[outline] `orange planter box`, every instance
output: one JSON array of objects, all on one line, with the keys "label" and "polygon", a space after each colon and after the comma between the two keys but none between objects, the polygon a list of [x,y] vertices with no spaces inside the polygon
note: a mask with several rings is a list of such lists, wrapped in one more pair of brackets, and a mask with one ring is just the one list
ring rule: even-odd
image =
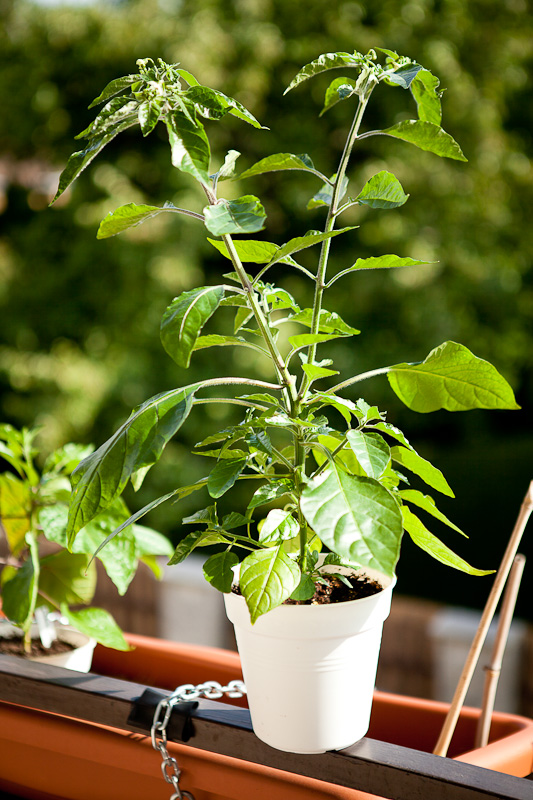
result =
[{"label": "orange planter box", "polygon": [[[7,704],[0,704],[0,788],[36,800],[95,800],[168,800],[173,788],[162,779],[160,755],[153,750],[149,737],[117,730]],[[322,798],[340,798],[344,800],[367,800],[374,796],[351,789],[177,744],[169,744],[169,750],[182,769],[181,787],[192,792],[196,800],[270,800],[274,796],[286,800],[310,800]],[[97,648],[92,671],[170,690],[183,683],[199,683],[212,678],[222,682],[241,677],[238,654],[229,651],[173,643],[141,636],[129,636],[135,651],[125,653]],[[521,777],[533,772],[533,721],[509,714],[494,713],[490,744],[478,750],[470,750],[479,711],[467,708],[463,710],[449,753],[459,760]],[[421,750],[432,751],[448,708],[446,704],[376,692],[369,737]]]}]

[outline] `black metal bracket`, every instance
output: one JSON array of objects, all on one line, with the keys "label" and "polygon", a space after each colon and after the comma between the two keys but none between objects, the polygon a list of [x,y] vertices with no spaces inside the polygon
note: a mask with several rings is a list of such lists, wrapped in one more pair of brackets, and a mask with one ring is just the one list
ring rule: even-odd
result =
[{"label": "black metal bracket", "polygon": [[[192,718],[192,712],[198,708],[198,701],[182,701],[173,706],[172,712],[167,727],[167,734],[170,741],[188,742],[194,734],[194,728]],[[153,724],[155,711],[161,700],[165,699],[169,695],[147,688],[139,698],[134,702],[127,721],[130,725],[150,732]]]}]

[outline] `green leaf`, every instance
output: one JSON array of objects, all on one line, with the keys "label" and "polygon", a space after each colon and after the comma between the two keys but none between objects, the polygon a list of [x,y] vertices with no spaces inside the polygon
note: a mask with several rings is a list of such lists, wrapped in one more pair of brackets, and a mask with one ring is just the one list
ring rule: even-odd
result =
[{"label": "green leaf", "polygon": [[163,315],[161,326],[161,340],[164,348],[173,360],[181,367],[188,368],[197,338],[204,325],[213,314],[224,296],[224,288],[220,286],[204,286],[184,293],[174,299]]},{"label": "green leaf", "polygon": [[58,608],[63,603],[76,605],[91,603],[96,587],[96,571],[93,566],[89,569],[90,555],[79,553],[74,554],[64,550],[63,550],[41,559],[41,569],[39,579],[39,591]]},{"label": "green leaf", "polygon": [[300,527],[299,523],[294,518],[291,511],[286,511],[278,508],[270,510],[261,527],[259,534],[259,541],[264,544],[272,543],[276,543],[282,540],[288,540],[293,538],[298,535]]},{"label": "green leaf", "polygon": [[207,486],[210,496],[214,498],[220,497],[234,485],[247,463],[247,459],[243,458],[231,459],[229,458],[220,460],[209,474]]},{"label": "green leaf", "polygon": [[218,91],[206,86],[197,84],[190,87],[184,95],[186,99],[194,103],[199,112],[205,117],[211,119],[218,119],[229,113],[250,124],[257,128],[263,128],[258,121],[240,102]]},{"label": "green leaf", "polygon": [[427,121],[415,120],[405,120],[381,132],[385,134],[413,144],[423,150],[431,152],[439,156],[461,161],[467,161],[458,144],[451,135],[444,131],[440,126]]},{"label": "green leaf", "polygon": [[195,384],[191,387],[177,389],[157,395],[139,406],[113,436],[79,465],[72,475],[73,492],[69,512],[68,541],[71,546],[78,531],[99,513],[110,505],[121,494],[131,475],[143,467],[150,466],[158,460],[166,444],[181,426],[191,410],[194,392],[200,384]]},{"label": "green leaf", "polygon": [[218,526],[218,519],[216,509],[216,504],[213,504],[206,508],[201,509],[190,515],[182,519],[182,524],[194,524],[198,523],[215,526]]},{"label": "green leaf", "polygon": [[303,236],[294,238],[279,248],[269,263],[269,266],[274,264],[281,260],[285,257],[302,250],[346,232],[355,229],[356,225],[340,229],[326,232],[310,231]]},{"label": "green leaf", "polygon": [[261,430],[254,430],[244,438],[249,446],[255,448],[269,456],[273,456],[273,447],[270,438],[266,432]]},{"label": "green leaf", "polygon": [[350,54],[345,52],[324,53],[316,59],[304,66],[293,79],[283,94],[286,94],[304,81],[318,74],[331,69],[340,68],[346,66],[361,66],[365,58],[358,53]]},{"label": "green leaf", "polygon": [[125,117],[133,116],[137,122],[138,116],[138,103],[128,97],[124,96],[112,99],[99,113],[86,129],[78,134],[75,138],[78,139],[84,138],[93,139],[108,134],[116,125],[121,123]]},{"label": "green leaf", "polygon": [[373,425],[373,429],[379,430],[389,435],[398,441],[407,448],[413,449],[411,445],[408,440],[400,429],[390,423],[381,421]]},{"label": "green leaf", "polygon": [[280,546],[255,551],[245,558],[241,565],[239,583],[240,590],[246,601],[250,614],[252,625],[262,615],[282,604],[292,593],[300,582],[301,574],[297,565],[283,550]]},{"label": "green leaf", "polygon": [[281,479],[268,482],[257,489],[254,493],[248,505],[249,510],[264,504],[271,502],[293,491],[294,487],[290,480],[286,479]]},{"label": "green leaf", "polygon": [[400,257],[396,255],[384,255],[377,257],[359,258],[352,266],[342,273],[343,274],[353,270],[374,269],[387,269],[411,266],[417,266],[432,263],[436,263],[405,257]]},{"label": "green leaf", "polygon": [[2,610],[9,620],[20,625],[26,625],[29,627],[34,609],[32,604],[32,600],[37,588],[36,585],[35,572],[31,558],[27,558],[21,567],[15,571],[13,576],[7,580],[2,584]]},{"label": "green leaf", "polygon": [[91,139],[84,150],[78,151],[72,154],[69,158],[65,167],[60,176],[57,191],[50,205],[54,203],[92,161],[108,143],[112,141],[118,134],[136,124],[137,118],[135,113],[130,113],[124,117],[122,121],[106,133],[97,138]]},{"label": "green leaf", "polygon": [[412,503],[456,531],[465,536],[466,534],[445,516],[436,506],[435,501],[431,497],[416,490],[407,489],[409,490],[400,490],[399,494],[403,500]]},{"label": "green leaf", "polygon": [[123,503],[118,500],[113,505],[112,509],[108,509],[86,525],[78,534],[72,546],[72,552],[96,555],[96,551],[109,577],[117,588],[119,595],[124,596],[136,572],[138,564],[136,541],[129,525],[119,533],[115,533],[116,529],[128,520],[129,514]]},{"label": "green leaf", "polygon": [[173,554],[168,562],[168,565],[176,565],[185,560],[196,547],[204,546],[215,543],[212,538],[216,536],[219,542],[227,542],[223,534],[214,534],[210,530],[205,531],[196,531],[189,534],[182,539],[177,546]]},{"label": "green leaf", "polygon": [[[360,331],[347,324],[336,312],[330,312],[325,309],[321,309],[319,319],[319,333],[333,333],[340,336],[345,336],[358,335]],[[295,314],[290,317],[291,322],[298,322],[309,327],[312,325],[313,309],[307,308]]]},{"label": "green leaf", "polygon": [[333,80],[326,91],[325,96],[323,109],[321,111],[319,116],[321,116],[328,110],[342,100],[347,98],[355,93],[357,82],[349,78],[341,77]]},{"label": "green leaf", "polygon": [[309,379],[313,381],[339,374],[338,370],[333,370],[315,365],[316,364],[303,364],[302,369]]},{"label": "green leaf", "polygon": [[477,408],[500,409],[518,409],[512,389],[491,363],[477,357],[462,345],[449,341],[432,350],[423,362],[415,364],[402,363],[391,367],[387,375],[390,385],[399,398],[410,408],[421,413],[431,412],[442,408],[449,411],[459,411]]},{"label": "green leaf", "polygon": [[239,559],[237,555],[229,550],[221,553],[215,554],[208,558],[203,567],[204,577],[215,588],[220,592],[227,593],[231,591],[234,575],[232,568],[239,563]]},{"label": "green leaf", "polygon": [[222,522],[222,527],[227,531],[244,525],[248,525],[251,521],[250,517],[243,516],[243,515],[237,512],[230,512],[229,514],[224,516]]},{"label": "green leaf", "polygon": [[389,447],[380,434],[371,432],[367,433],[354,430],[347,431],[346,437],[359,463],[369,477],[378,480],[383,474],[390,462],[391,458],[391,452]]},{"label": "green leaf", "polygon": [[400,67],[394,71],[388,71],[383,75],[383,79],[390,83],[400,85],[403,89],[408,89],[422,68],[419,64],[411,64]]},{"label": "green leaf", "polygon": [[116,209],[105,217],[100,224],[97,235],[98,239],[108,238],[118,234],[132,227],[137,226],[145,221],[154,217],[163,212],[172,211],[179,211],[170,203],[162,207],[153,206],[141,204],[130,203]]},{"label": "green leaf", "polygon": [[200,336],[197,338],[193,348],[193,351],[209,348],[215,346],[226,346],[237,345],[249,347],[255,349],[259,349],[257,346],[249,342],[245,338],[240,337],[212,334],[213,335]]},{"label": "green leaf", "polygon": [[114,619],[106,610],[93,607],[74,612],[64,605],[61,610],[62,614],[67,617],[70,624],[81,632],[95,639],[104,646],[123,651],[128,651],[132,649],[125,639],[120,629]]},{"label": "green leaf", "polygon": [[145,137],[153,131],[157,124],[161,116],[162,110],[160,103],[147,100],[138,106],[138,118],[142,133]]},{"label": "green leaf", "polygon": [[214,236],[222,236],[226,234],[253,233],[263,230],[266,217],[265,211],[257,196],[247,195],[231,201],[225,200],[214,205],[206,206],[203,211],[207,228]]},{"label": "green leaf", "polygon": [[[243,263],[252,263],[265,264],[270,262],[280,247],[272,242],[240,239],[233,242],[238,255],[240,259]],[[231,258],[225,242],[211,239],[208,236],[208,241],[223,255],[230,260]],[[288,256],[278,260],[284,263],[295,265],[296,262]]]},{"label": "green leaf", "polygon": [[440,82],[438,78],[434,76],[427,69],[421,69],[416,76],[415,80],[411,84],[410,88],[418,108],[418,116],[420,120],[440,125],[442,116],[440,94],[437,90]]},{"label": "green leaf", "polygon": [[393,460],[420,477],[424,482],[443,494],[451,497],[455,496],[441,471],[413,450],[402,446],[396,446],[391,449],[391,453]]},{"label": "green leaf", "polygon": [[209,185],[210,146],[203,125],[198,121],[194,122],[182,111],[176,109],[167,119],[167,127],[172,156],[172,164],[178,169],[191,175],[197,180],[205,185]]},{"label": "green leaf", "polygon": [[325,545],[335,553],[353,563],[377,569],[392,577],[398,559],[403,528],[400,509],[393,496],[374,479],[366,477],[351,477],[333,465],[305,488],[302,494],[301,508],[310,526]]},{"label": "green leaf", "polygon": [[118,94],[126,88],[143,79],[139,74],[131,74],[113,80],[109,83],[107,85],[98,97],[90,104],[89,109],[99,104],[108,100]]},{"label": "green leaf", "polygon": [[354,200],[362,205],[367,205],[372,208],[379,208],[386,209],[400,207],[407,201],[409,195],[405,194],[403,188],[398,180],[392,173],[385,171],[381,171],[368,180],[360,193]]},{"label": "green leaf", "polygon": [[235,175],[235,167],[237,159],[241,156],[240,152],[230,149],[227,153],[223,164],[216,174],[216,177],[220,180],[232,179]]},{"label": "green leaf", "polygon": [[31,526],[31,517],[32,501],[30,488],[26,482],[7,472],[0,475],[0,527],[4,530],[10,552],[16,557],[25,546],[25,537]]},{"label": "green leaf", "polygon": [[419,519],[406,506],[402,506],[403,523],[413,542],[430,555],[437,560],[446,565],[471,575],[475,575],[480,576],[492,573],[495,570],[480,570],[471,566],[465,561],[454,553],[427,529]]},{"label": "green leaf", "polygon": [[293,600],[299,602],[304,602],[312,598],[315,593],[316,587],[312,578],[308,575],[303,574],[300,582],[290,597]]},{"label": "green leaf", "polygon": [[334,339],[341,337],[337,334],[302,334],[289,337],[289,342],[294,349],[300,349],[300,348],[315,344],[319,344]]},{"label": "green leaf", "polygon": [[[336,175],[332,175],[330,183],[324,183],[316,194],[310,200],[307,205],[307,210],[311,210],[315,208],[324,206],[329,207],[331,205],[333,194],[333,182],[335,181]],[[349,182],[346,176],[342,180],[342,187],[338,198],[339,203],[345,195]]]},{"label": "green leaf", "polygon": [[306,154],[296,155],[289,153],[278,153],[267,157],[257,162],[240,175],[239,179],[245,178],[274,171],[291,170],[300,170],[309,171],[318,174],[310,157]]}]

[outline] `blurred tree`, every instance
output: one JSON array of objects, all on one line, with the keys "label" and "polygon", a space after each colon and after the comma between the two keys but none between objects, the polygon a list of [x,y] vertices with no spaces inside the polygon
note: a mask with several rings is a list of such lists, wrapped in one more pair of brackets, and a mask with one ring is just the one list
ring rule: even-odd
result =
[{"label": "blurred tree", "polygon": [[[350,118],[341,103],[313,126],[309,122],[320,109],[327,75],[282,98],[283,90],[300,66],[323,52],[384,46],[417,59],[441,79],[445,126],[460,143],[470,163],[441,162],[402,142],[372,140],[372,171],[389,167],[413,197],[398,211],[357,210],[349,222],[363,225],[360,238],[339,239],[335,246],[339,269],[357,256],[391,252],[438,262],[425,269],[408,269],[339,281],[335,304],[363,332],[354,346],[339,345],[339,358],[360,368],[422,358],[443,339],[456,339],[493,362],[514,385],[524,410],[515,414],[412,415],[393,401],[385,381],[367,384],[365,396],[392,409],[389,418],[406,427],[422,450],[445,467],[459,498],[447,512],[476,537],[479,528],[487,529],[487,564],[496,565],[529,479],[533,359],[533,233],[529,221],[533,190],[531,115],[532,99],[533,22],[525,0],[385,0],[379,4],[340,0],[333,14],[318,0],[123,0],[114,4],[38,6],[26,0],[0,0],[0,211],[0,417],[15,424],[41,424],[44,448],[72,439],[102,442],[137,403],[158,391],[211,373],[212,352],[198,353],[185,379],[157,342],[160,315],[173,296],[200,283],[214,281],[221,263],[194,221],[158,219],[118,238],[101,242],[94,237],[99,219],[125,201],[186,204],[193,189],[171,166],[164,131],[143,141],[138,133],[125,133],[97,160],[60,205],[46,209],[59,173],[74,145],[73,138],[92,118],[86,107],[110,79],[134,71],[137,57],[152,56],[182,63],[203,81],[239,98],[271,130],[255,131],[233,119],[212,130],[218,160],[231,147],[242,152],[243,167],[271,152],[309,152],[323,172],[334,170],[334,151]],[[277,174],[234,185],[229,192],[252,191],[264,197],[269,217],[268,238],[281,242],[321,224],[321,211],[306,212],[307,199],[317,189],[313,181]],[[179,440],[169,450],[140,503],[202,470],[197,460],[186,460]],[[398,107],[385,94],[368,125],[398,122],[406,107],[398,89]],[[196,414],[186,432],[190,443],[201,438],[204,426],[219,427],[227,422],[216,406],[210,418]],[[487,585],[453,576],[454,586],[474,604],[486,595]],[[178,520],[189,508],[156,514],[152,523],[179,537]],[[434,587],[405,573],[404,590],[435,595]],[[250,368],[240,353],[228,357],[228,373]],[[485,516],[488,489],[497,502]],[[356,160],[352,177],[362,181],[369,175],[358,173]],[[302,291],[291,274],[292,289]]]}]

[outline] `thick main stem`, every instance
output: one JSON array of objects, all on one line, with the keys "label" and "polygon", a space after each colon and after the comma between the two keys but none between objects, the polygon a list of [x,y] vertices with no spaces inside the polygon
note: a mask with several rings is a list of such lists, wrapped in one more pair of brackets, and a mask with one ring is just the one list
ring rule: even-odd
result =
[{"label": "thick main stem", "polygon": [[[360,98],[358,106],[340,161],[332,194],[332,198],[327,217],[324,232],[333,232],[341,198],[343,184],[350,158],[370,95],[371,90]],[[311,334],[317,334],[319,330],[323,297],[326,286],[326,278],[331,242],[330,238],[324,241],[322,245],[317,273],[311,328]],[[310,378],[304,374],[298,395],[300,399],[304,399],[310,384]],[[309,346],[307,363],[312,364],[316,356],[317,344]]]},{"label": "thick main stem", "polygon": [[[332,198],[325,225],[324,232],[328,233],[333,231],[342,195],[343,185],[352,150],[355,143],[371,90],[366,93],[360,97],[358,107],[342,154],[337,172],[332,194]],[[330,251],[331,239],[327,238],[322,244],[317,273],[311,327],[311,334],[319,333],[323,297],[326,286],[326,277]],[[307,556],[307,528],[300,508],[299,513],[301,527],[300,534],[300,555],[299,562],[301,570],[306,572]],[[295,473],[297,481],[302,481],[305,465],[305,451],[295,434]],[[311,382],[309,376],[304,373],[296,401],[296,411],[300,409],[301,402],[305,399]],[[308,350],[307,357],[307,363],[312,365],[316,356],[317,345],[311,345]]]}]

